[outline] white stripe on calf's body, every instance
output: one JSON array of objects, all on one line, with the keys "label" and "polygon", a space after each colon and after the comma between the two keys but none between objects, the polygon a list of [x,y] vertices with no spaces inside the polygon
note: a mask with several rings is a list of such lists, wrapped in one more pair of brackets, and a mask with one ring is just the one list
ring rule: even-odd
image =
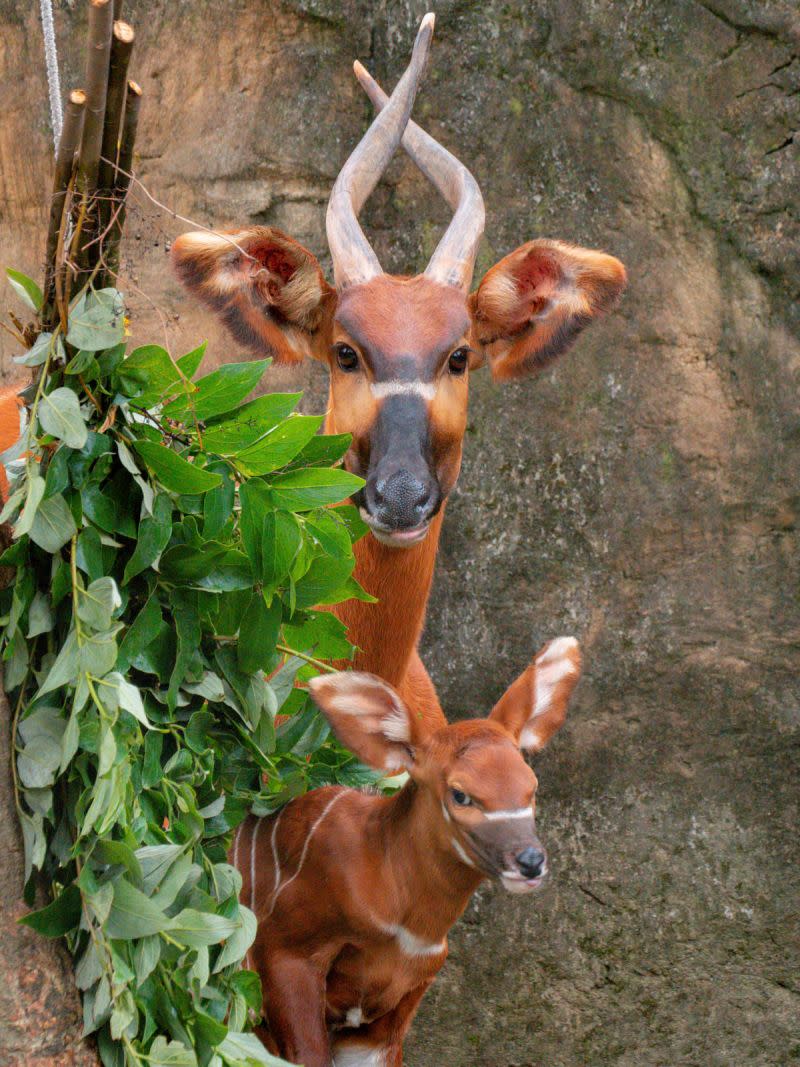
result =
[{"label": "white stripe on calf's body", "polygon": [[343,789],[334,795],[312,825],[304,843],[297,869],[291,877],[284,883],[275,887],[268,914],[272,914],[279,895],[296,879],[302,870],[311,841],[317,829],[337,801],[346,794],[347,790]]}]

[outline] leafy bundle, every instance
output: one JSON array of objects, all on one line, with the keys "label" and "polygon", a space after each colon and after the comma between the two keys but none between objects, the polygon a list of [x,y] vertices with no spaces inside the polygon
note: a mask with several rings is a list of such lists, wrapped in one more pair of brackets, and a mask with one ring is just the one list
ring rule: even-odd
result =
[{"label": "leafy bundle", "polygon": [[[215,1067],[278,1063],[248,1030],[262,1007],[259,979],[240,966],[255,934],[255,916],[237,900],[242,878],[225,860],[232,831],[250,810],[264,815],[307,788],[330,782],[363,784],[370,774],[335,743],[299,682],[326,667],[316,657],[346,659],[353,653],[343,626],[330,612],[314,608],[364,594],[353,578],[353,543],[365,530],[352,506],[340,503],[363,483],[336,465],[349,438],[316,435],[322,419],[293,413],[300,394],[271,394],[246,402],[269,361],[229,364],[195,381],[204,348],[174,360],[158,345],[140,347],[126,355],[123,297],[109,289],[81,291],[71,304],[66,325],[41,334],[19,362],[37,369],[26,433],[4,461],[13,478],[2,519],[14,521],[14,541],[0,561],[17,569],[0,602],[5,688],[14,711],[17,804],[24,832],[29,899],[39,870],[51,889],[52,903],[25,920],[47,936],[65,936],[76,959],[87,1033],[96,1033],[103,1063]],[[37,311],[42,297],[32,280],[10,271],[13,287]]]}]

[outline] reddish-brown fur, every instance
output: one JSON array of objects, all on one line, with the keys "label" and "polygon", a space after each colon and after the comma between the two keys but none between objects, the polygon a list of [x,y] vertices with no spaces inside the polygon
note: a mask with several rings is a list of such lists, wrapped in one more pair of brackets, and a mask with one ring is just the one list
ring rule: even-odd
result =
[{"label": "reddish-brown fur", "polygon": [[[299,352],[310,354],[329,365],[331,384],[326,432],[351,432],[354,442],[345,461],[347,468],[363,474],[369,464],[371,431],[383,403],[369,389],[378,379],[378,356],[382,378],[393,376],[393,366],[435,385],[435,397],[427,403],[433,461],[446,499],[458,476],[466,421],[469,372],[458,378],[447,373],[447,357],[464,344],[470,347],[470,371],[487,362],[499,381],[535,373],[568,348],[593,317],[612,306],[625,284],[625,268],[613,257],[553,241],[531,241],[493,266],[472,296],[423,276],[406,278],[383,275],[338,294],[326,284],[314,256],[277,231],[257,226],[225,237],[197,233],[176,240],[172,260],[185,285],[216,309],[241,342],[260,355],[270,354],[280,361],[297,360]],[[381,603],[349,602],[333,610],[349,626],[351,639],[361,650],[354,665],[383,677],[397,687],[405,700],[433,721],[444,722],[433,686],[417,653],[432,578],[444,506],[431,524],[426,539],[410,548],[388,547],[369,535],[356,545],[356,577]],[[292,254],[303,283],[287,295],[285,274],[267,269],[273,249]],[[337,367],[335,344],[350,345],[360,357],[359,373],[344,373]]]},{"label": "reddish-brown fur", "polygon": [[[22,401],[18,394],[19,386],[11,386],[0,389],[0,452],[4,452],[19,439],[21,431],[21,421]],[[0,464],[0,499],[5,500],[8,493],[8,482],[4,468]]]},{"label": "reddish-brown fur", "polygon": [[[243,874],[242,901],[257,913],[258,931],[249,962],[261,974],[265,997],[264,1039],[273,1051],[306,1067],[379,1067],[402,1064],[402,1043],[422,996],[447,958],[447,934],[478,885],[487,876],[499,877],[509,892],[536,889],[548,870],[534,824],[536,778],[517,748],[538,750],[564,720],[567,704],[581,670],[577,642],[564,637],[547,645],[497,704],[488,718],[436,727],[406,710],[396,693],[375,677],[351,672],[314,679],[312,693],[341,740],[372,766],[409,772],[410,782],[392,799],[329,786],[298,799],[268,819],[247,821],[237,835],[232,858]],[[516,864],[530,849],[538,850],[539,873],[529,879]],[[464,807],[454,789],[470,800]]]}]

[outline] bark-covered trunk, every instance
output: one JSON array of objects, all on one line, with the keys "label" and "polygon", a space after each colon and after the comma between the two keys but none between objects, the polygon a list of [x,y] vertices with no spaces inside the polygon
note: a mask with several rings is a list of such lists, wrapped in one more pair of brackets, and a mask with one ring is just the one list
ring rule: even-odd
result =
[{"label": "bark-covered trunk", "polygon": [[16,812],[10,767],[11,709],[0,685],[0,874],[0,1063],[7,1067],[96,1067],[98,1059],[92,1045],[81,1040],[82,1014],[70,958],[62,943],[48,940],[16,921],[28,910],[22,899],[24,868],[23,844]]}]

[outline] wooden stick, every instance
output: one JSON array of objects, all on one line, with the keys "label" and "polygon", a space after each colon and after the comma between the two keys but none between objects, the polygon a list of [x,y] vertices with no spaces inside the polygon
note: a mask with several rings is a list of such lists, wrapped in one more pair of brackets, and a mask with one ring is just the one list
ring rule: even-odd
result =
[{"label": "wooden stick", "polygon": [[87,102],[78,161],[76,186],[82,220],[82,238],[78,253],[77,262],[80,269],[91,269],[98,250],[96,244],[84,251],[86,244],[94,237],[93,213],[94,205],[90,202],[96,190],[103,135],[113,23],[113,5],[111,0],[89,0],[88,15],[88,46],[86,72],[86,86]]},{"label": "wooden stick", "polygon": [[122,16],[123,0],[114,0],[114,19],[117,20],[121,19]]},{"label": "wooden stick", "polygon": [[119,271],[120,245],[126,214],[126,198],[130,184],[142,91],[139,85],[134,81],[130,80],[127,87],[125,109],[118,156],[118,165],[112,200],[112,210],[115,214],[106,241],[106,273],[107,283],[115,284]]},{"label": "wooden stick", "polygon": [[80,150],[78,172],[78,189],[83,194],[91,194],[96,187],[103,135],[113,23],[113,8],[110,0],[89,0],[89,45],[87,58],[86,79],[87,105]]},{"label": "wooden stick", "polygon": [[109,68],[108,83],[100,162],[98,177],[98,189],[110,190],[113,185],[119,134],[126,93],[127,72],[134,41],[134,30],[127,22],[115,21],[113,27]]},{"label": "wooden stick", "polygon": [[[100,194],[96,235],[103,235],[107,229],[112,216],[112,204],[110,196],[115,180],[115,170],[121,121],[126,97],[127,72],[134,41],[134,31],[128,23],[116,20],[113,26],[106,105],[101,154],[98,176],[98,188]],[[102,255],[102,247],[97,249],[97,256]]]},{"label": "wooden stick", "polygon": [[86,101],[86,95],[80,88],[70,92],[67,102],[61,136],[57,151],[46,248],[45,266],[44,298],[41,316],[43,326],[51,326],[55,315],[55,280],[58,267],[57,252],[68,188],[72,177],[76,151],[80,141]]}]

